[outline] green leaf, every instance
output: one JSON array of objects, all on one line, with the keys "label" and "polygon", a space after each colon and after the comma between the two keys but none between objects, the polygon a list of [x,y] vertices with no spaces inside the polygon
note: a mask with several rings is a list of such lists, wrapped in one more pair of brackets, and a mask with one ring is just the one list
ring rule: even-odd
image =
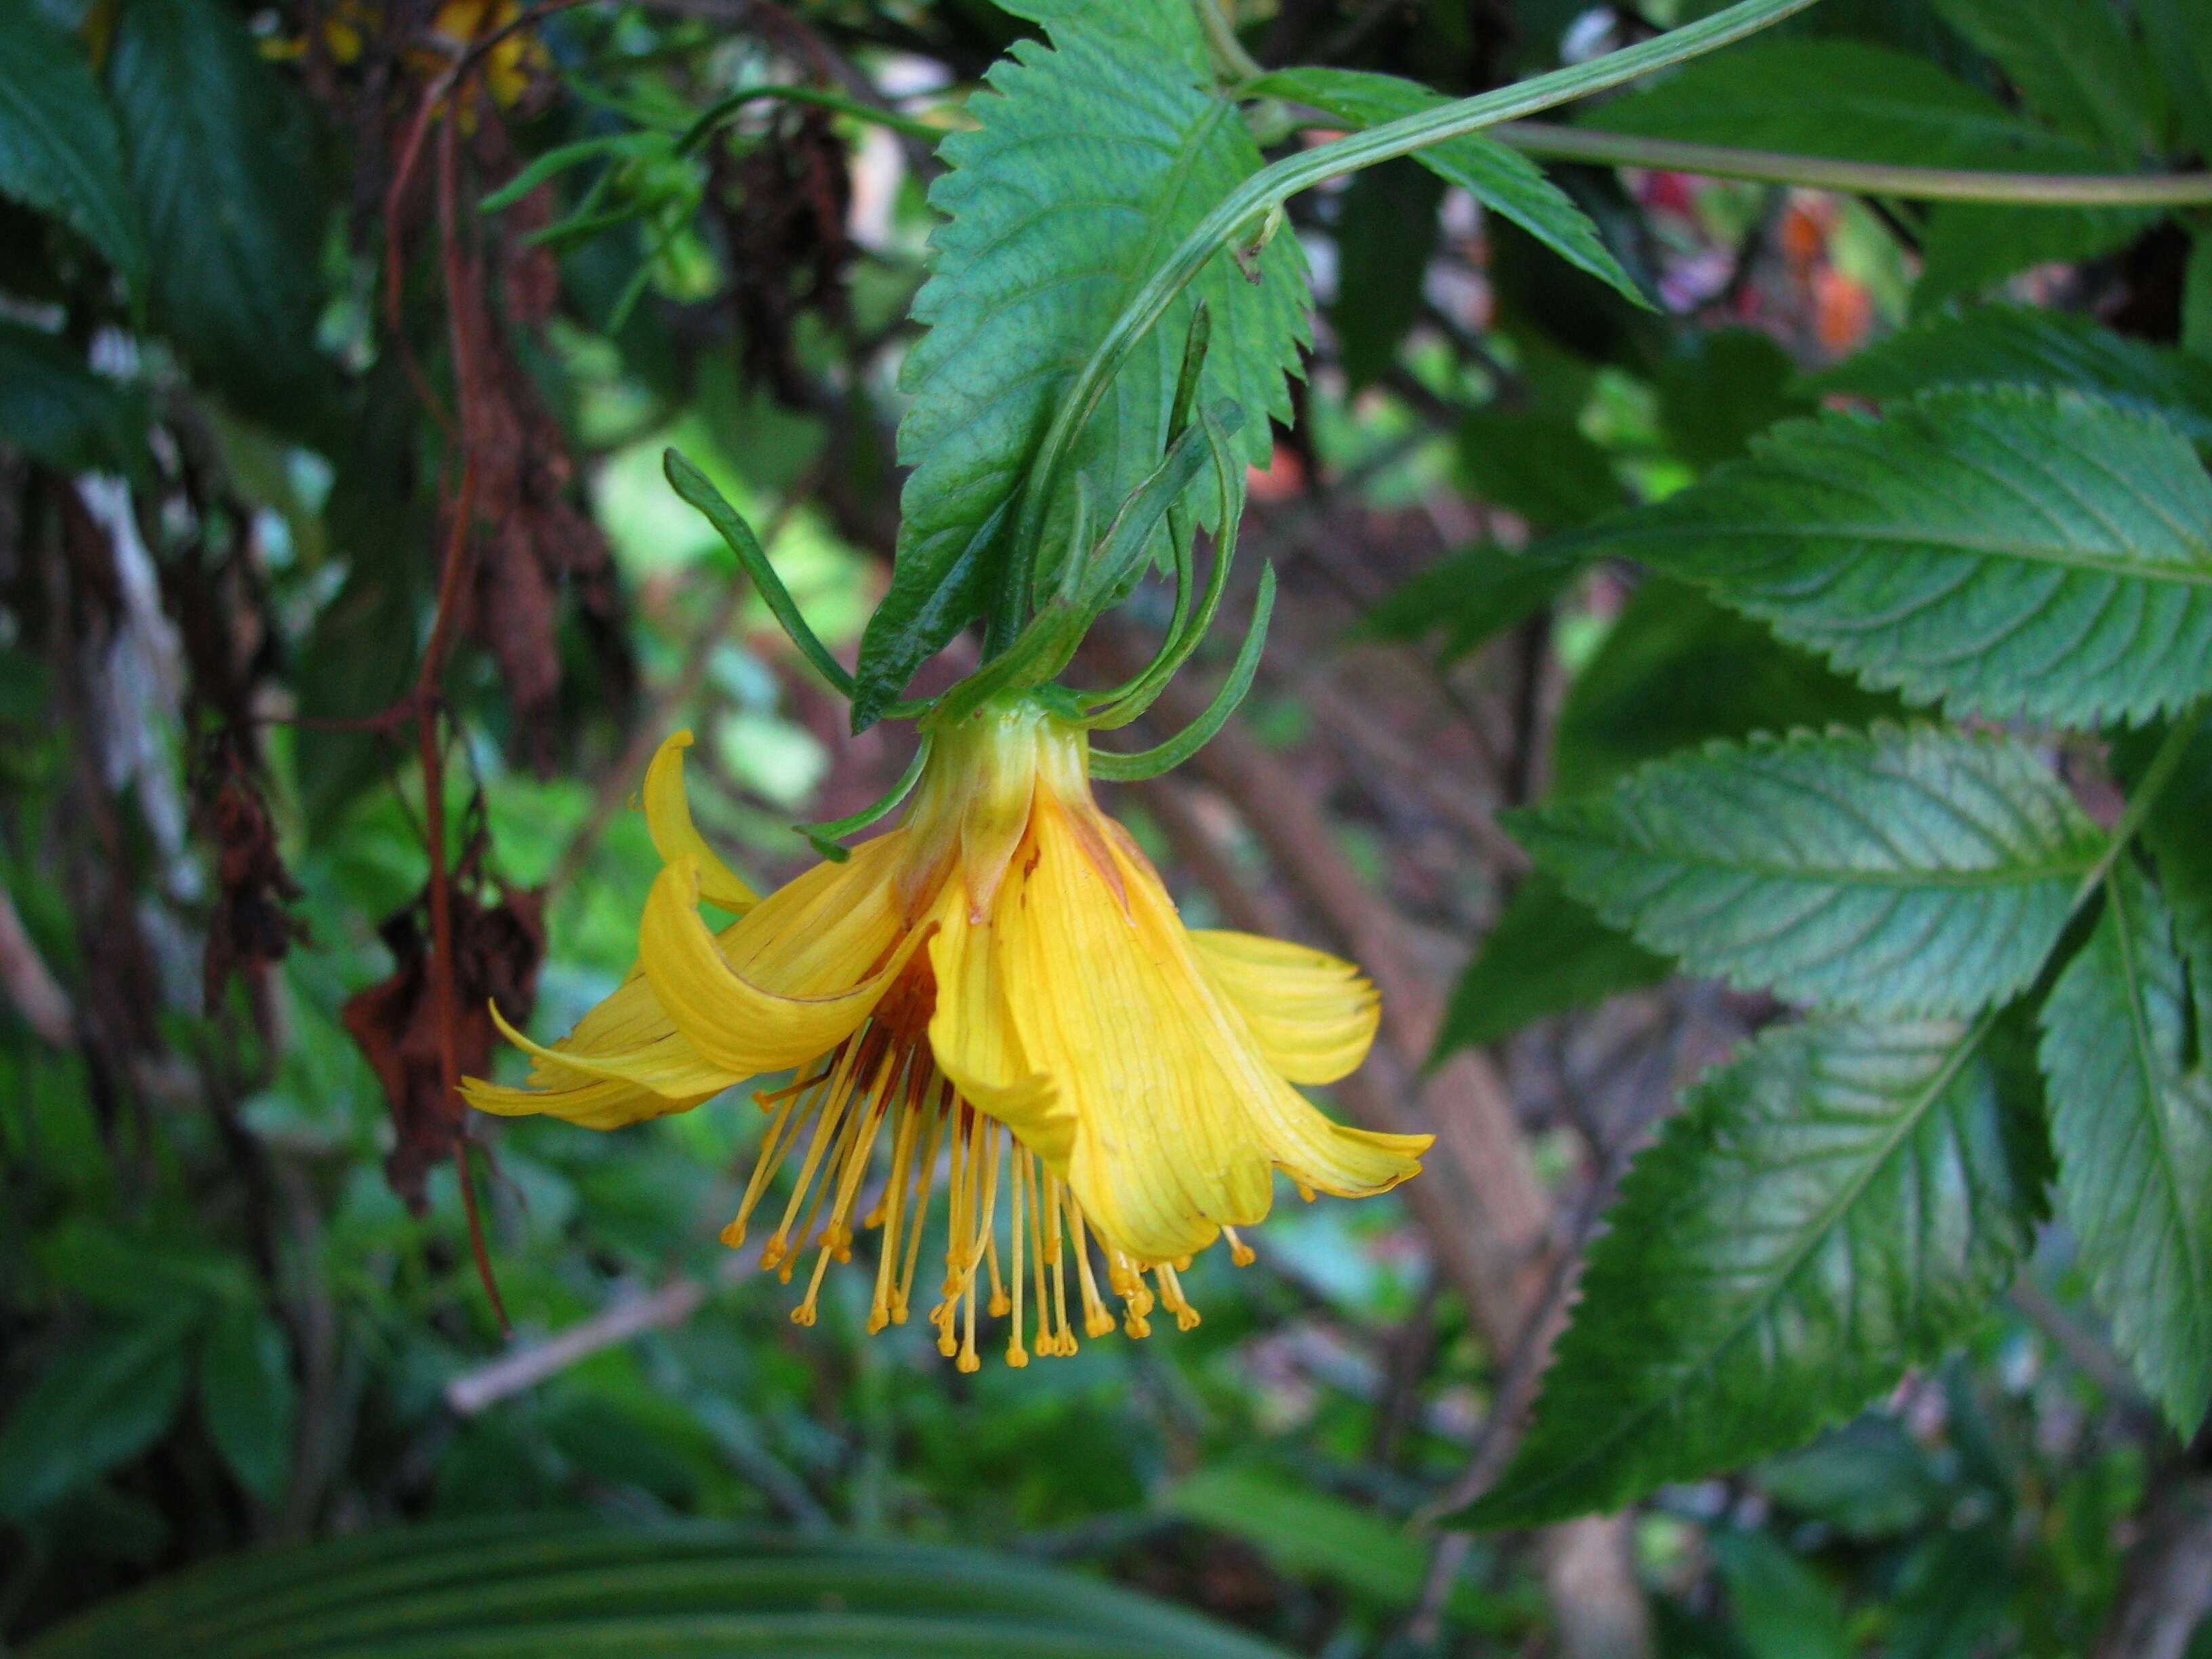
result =
[{"label": "green leaf", "polygon": [[1571,899],[1552,878],[1539,873],[1524,881],[1480,944],[1456,984],[1437,1041],[1431,1063],[1463,1047],[1490,1045],[1541,1018],[1595,1004],[1615,994],[1658,982],[1670,971],[1667,959],[1645,951],[1623,933],[1603,924],[1589,908]]},{"label": "green leaf", "polygon": [[[2172,912],[2175,937],[2188,965],[2197,1013],[2197,1054],[2212,1055],[2212,839],[2204,830],[2212,822],[2212,725],[2201,719],[2182,760],[2143,821],[2140,833],[2154,860],[2165,896]],[[2130,781],[2141,774],[2137,756],[2146,763],[2156,743],[2153,733],[2146,732],[2139,739],[2120,746],[2116,759]]]},{"label": "green leaf", "polygon": [[1871,1541],[1923,1529],[1950,1507],[1957,1495],[1932,1457],[1893,1419],[1872,1412],[1824,1436],[1811,1444],[1770,1462],[1758,1471],[1755,1483],[1776,1504],[1801,1516],[1817,1521],[1856,1541]]},{"label": "green leaf", "polygon": [[2212,14],[2197,0],[2137,0],[2136,9],[2154,67],[2162,76],[2177,121],[2182,147],[2193,149],[2201,161],[2212,162]]},{"label": "green leaf", "polygon": [[[1283,1573],[1325,1578],[1396,1609],[1419,1599],[1428,1574],[1431,1548],[1415,1534],[1371,1511],[1266,1468],[1246,1463],[1222,1463],[1203,1468],[1175,1485],[1164,1504],[1170,1513],[1248,1540]],[[1471,1587],[1461,1587],[1450,1600],[1459,1612],[1478,1616],[1486,1609]]]},{"label": "green leaf", "polygon": [[2145,64],[2118,8],[2107,0],[1936,0],[1936,9],[1950,26],[1998,64],[2027,103],[2065,133],[2124,156],[2134,157],[2155,148],[2153,106]]},{"label": "green leaf", "polygon": [[1657,576],[1643,583],[1571,686],[1555,730],[1552,761],[1554,793],[1566,797],[1604,787],[1636,766],[1707,738],[1742,738],[1758,731],[1864,724],[1904,712],[1898,701],[1836,674],[1817,658],[1780,641],[1765,626],[1715,605],[1697,587]]},{"label": "green leaf", "polygon": [[131,0],[120,9],[110,81],[128,155],[128,174],[149,240],[151,319],[183,349],[198,375],[248,412],[283,427],[312,420],[331,382],[313,345],[320,299],[319,205],[325,198],[308,170],[302,111],[233,9],[208,0]]},{"label": "green leaf", "polygon": [[[863,636],[854,708],[856,729],[881,716],[921,662],[981,614],[1012,525],[1010,504],[1069,383],[1146,276],[1202,216],[1258,167],[1261,159],[1232,105],[1213,92],[1188,51],[1139,50],[1133,31],[1152,40],[1198,39],[1186,0],[1144,0],[1127,7],[1037,6],[1054,44],[1023,41],[985,77],[989,90],[969,105],[981,126],[944,141],[951,169],[931,187],[931,203],[950,216],[933,239],[935,268],[912,308],[927,329],[901,371],[912,402],[899,428],[899,455],[909,466],[891,587]],[[1095,501],[1120,501],[1158,464],[1191,311],[1202,300],[1212,314],[1212,341],[1198,397],[1207,405],[1225,398],[1244,414],[1237,451],[1246,462],[1264,465],[1271,453],[1270,417],[1289,418],[1286,377],[1309,335],[1303,259],[1293,235],[1270,240],[1250,283],[1224,247],[1134,350],[1073,447],[1045,524],[1048,565],[1066,550],[1079,472]],[[1210,489],[1200,483],[1197,514],[1210,517]]]},{"label": "green leaf", "polygon": [[1444,556],[1406,580],[1371,606],[1362,620],[1362,631],[1383,638],[1413,642],[1442,632],[1437,652],[1441,663],[1449,665],[1533,615],[1553,600],[1583,574],[1583,566],[1572,561],[1553,561],[1510,550],[1492,543],[1478,543]]},{"label": "green leaf", "polygon": [[2118,1344],[2185,1439],[2195,1433],[2212,1401],[2212,1076],[2202,1061],[2185,1072],[2188,1017],[2184,970],[2166,903],[2143,878],[2123,862],[2105,883],[2105,910],[2088,941],[2055,983],[2043,1009],[2040,1055],[2048,1085],[2052,1141],[2057,1155],[2057,1211],[2075,1235]]},{"label": "green leaf", "polygon": [[1814,1024],[1769,1030],[1699,1083],[1655,1146],[1638,1158],[1583,1273],[1580,1304],[1561,1340],[1528,1437],[1496,1487],[1459,1518],[1472,1526],[1526,1526],[1620,1505],[1669,1482],[1705,1475],[1790,1446],[1846,1413],[1976,1325],[2028,1241],[2032,1198],[2017,1176],[2017,1149],[1987,1043],[1994,1017],[1972,1025]]},{"label": "green leaf", "polygon": [[1101,37],[1130,55],[1170,65],[1197,84],[1208,82],[1213,72],[1204,36],[1187,8],[1146,3],[1101,8],[1087,0],[994,0],[1003,9],[1040,24],[1052,38],[1066,28],[1080,27]]},{"label": "green leaf", "polygon": [[1754,447],[1753,454],[1662,502],[1592,528],[1589,541],[1706,586],[1717,598],[1878,687],[1951,710],[2078,723],[2142,720],[2188,702],[2212,684],[2212,482],[2187,442],[2158,419],[2071,393],[1997,387],[1941,389],[1892,406],[1880,420],[1846,411],[1784,425]]},{"label": "green leaf", "polygon": [[[1600,105],[1583,124],[1617,132],[1883,163],[2008,171],[2110,173],[2116,164],[2096,148],[2043,128],[1923,58],[1846,40],[1767,39],[1693,61],[1644,91]],[[2024,208],[1960,203],[1942,204],[1930,214],[1924,270],[1914,298],[1922,305],[1981,285],[2033,263],[2084,258],[2122,246],[2158,216],[2142,210]]]},{"label": "green leaf", "polygon": [[1437,212],[1444,187],[1436,176],[1407,159],[1384,163],[1353,176],[1341,193],[1333,233],[1337,252],[1336,292],[1328,313],[1349,388],[1356,392],[1387,375],[1397,361],[1397,353],[1420,313],[1425,276],[1438,234]]},{"label": "green leaf", "polygon": [[2181,348],[2193,362],[2212,361],[2212,234],[2200,229],[2193,235],[2185,273],[2181,325]]},{"label": "green leaf", "polygon": [[[1415,152],[1415,159],[1494,211],[1519,225],[1569,263],[1606,283],[1641,307],[1651,305],[1581,209],[1528,158],[1478,132],[1447,139]],[[1449,100],[1414,82],[1369,71],[1303,66],[1272,71],[1240,88],[1243,96],[1281,98],[1306,105],[1360,131],[1439,106]]]},{"label": "green leaf", "polygon": [[1907,398],[1928,388],[1972,384],[2013,386],[2052,391],[2070,387],[2164,419],[2199,444],[2212,444],[2212,364],[2118,334],[2085,316],[2007,304],[1990,304],[1921,321],[1803,380],[1804,389],[1816,396],[1841,393],[1881,401]]},{"label": "green leaf", "polygon": [[1785,417],[1810,412],[1811,404],[1792,386],[1796,362],[1778,341],[1756,329],[1734,328],[1687,330],[1652,373],[1660,421],[1675,453],[1701,471],[1744,453],[1753,436]]},{"label": "green leaf", "polygon": [[106,470],[135,475],[145,465],[144,412],[137,399],[122,387],[90,372],[79,355],[52,337],[16,323],[0,321],[0,436],[47,465],[67,471]]},{"label": "green leaf", "polygon": [[220,1560],[109,1601],[31,1644],[25,1659],[100,1659],[137,1650],[179,1659],[289,1659],[289,1656],[471,1655],[471,1659],[608,1659],[650,1652],[671,1659],[738,1659],[742,1656],[899,1654],[918,1659],[1283,1659],[1282,1651],[1217,1623],[1084,1576],[976,1552],[853,1537],[801,1536],[708,1523],[670,1522],[616,1528],[575,1517],[526,1517],[398,1528]]},{"label": "green leaf", "polygon": [[1564,416],[1484,407],[1467,412],[1457,432],[1457,459],[1473,495],[1520,514],[1540,532],[1574,526],[1627,505],[1631,499],[1606,452]]},{"label": "green leaf", "polygon": [[1735,1632],[1747,1659],[1852,1659],[1856,1649],[1848,1637],[1842,1601],[1835,1588],[1793,1553],[1764,1533],[1729,1527],[1708,1532],[1706,1542],[1726,1583]]},{"label": "green leaf", "polygon": [[82,1340],[46,1369],[26,1393],[11,1403],[5,1431],[0,1433],[0,1516],[19,1520],[141,1452],[167,1429],[181,1401],[186,1370],[184,1346],[191,1320],[175,1318]]},{"label": "green leaf", "polygon": [[200,1410],[215,1445],[241,1484],[265,1503],[273,1503],[283,1492],[292,1460],[297,1397],[290,1369],[289,1348],[283,1328],[258,1304],[240,1302],[220,1313],[203,1340],[198,1360]]},{"label": "green leaf", "polygon": [[2106,843],[2058,780],[2021,743],[1998,734],[1883,726],[1865,735],[1842,732],[1720,744],[1644,766],[1601,795],[1514,814],[1513,831],[1570,892],[1653,950],[1680,957],[1692,971],[1802,1002],[1897,1016],[1966,1015],[2031,983],[2064,927],[2076,890]]},{"label": "green leaf", "polygon": [[145,279],[145,252],[137,212],[125,179],[121,146],[112,112],[77,44],[25,3],[0,9],[0,193],[63,221],[85,237],[118,270],[135,294]]}]

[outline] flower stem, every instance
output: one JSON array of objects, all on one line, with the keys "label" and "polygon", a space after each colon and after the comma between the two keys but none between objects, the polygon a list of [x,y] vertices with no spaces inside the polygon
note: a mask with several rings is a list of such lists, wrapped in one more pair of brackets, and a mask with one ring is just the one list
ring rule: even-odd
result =
[{"label": "flower stem", "polygon": [[2212,172],[2104,175],[2005,172],[1870,163],[1784,152],[1648,137],[1538,122],[1510,122],[1495,127],[1490,136],[1533,156],[1672,171],[1899,198],[2057,206],[2180,206],[2212,204]]},{"label": "flower stem", "polygon": [[1212,258],[1301,190],[1437,143],[1576,99],[1733,42],[1811,5],[1815,0],[1742,0],[1714,15],[1594,60],[1391,122],[1282,159],[1252,175],[1196,225],[1123,308],[1073,383],[1026,476],[1012,556],[1024,573],[1033,564],[1055,475],[1075,438],[1131,351]]}]

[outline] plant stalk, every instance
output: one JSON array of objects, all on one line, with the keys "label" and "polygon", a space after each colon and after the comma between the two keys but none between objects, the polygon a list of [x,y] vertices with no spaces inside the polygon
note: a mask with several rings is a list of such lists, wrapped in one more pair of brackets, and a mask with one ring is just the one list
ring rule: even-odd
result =
[{"label": "plant stalk", "polygon": [[2185,206],[2212,204],[2212,172],[2112,175],[2001,172],[1861,162],[1791,153],[1647,137],[1537,122],[1510,122],[1495,127],[1490,136],[1533,156],[1680,172],[1897,198],[2055,206]]},{"label": "plant stalk", "polygon": [[1043,528],[1052,484],[1069,447],[1129,354],[1212,256],[1263,222],[1267,215],[1304,189],[1456,136],[1478,131],[1590,94],[1731,43],[1814,4],[1815,0],[1741,0],[1711,16],[1601,58],[1389,123],[1282,159],[1251,176],[1195,226],[1125,307],[1069,388],[1024,482],[1012,556],[1027,577]]}]

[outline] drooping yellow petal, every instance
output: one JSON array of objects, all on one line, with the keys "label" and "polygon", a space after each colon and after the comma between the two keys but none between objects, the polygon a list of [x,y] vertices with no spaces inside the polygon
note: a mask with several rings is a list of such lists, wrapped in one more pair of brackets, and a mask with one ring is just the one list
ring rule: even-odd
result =
[{"label": "drooping yellow petal", "polygon": [[752,1073],[715,1065],[706,1060],[672,1026],[665,1034],[629,1048],[575,1047],[574,1036],[551,1048],[537,1043],[512,1026],[495,1004],[491,1007],[492,1018],[503,1036],[535,1059],[532,1079],[561,1090],[591,1079],[642,1088],[669,1099],[700,1098],[726,1087]]},{"label": "drooping yellow petal", "polygon": [[1189,939],[1212,984],[1244,1018],[1268,1064],[1293,1084],[1325,1085],[1349,1074],[1363,1062],[1371,1045],[1379,1019],[1379,1000],[1373,986],[1351,963],[1308,947],[1262,936],[1224,930],[1192,930]]},{"label": "drooping yellow petal", "polygon": [[1076,1124],[1073,1110],[1046,1076],[1029,1063],[1013,1023],[1000,947],[1004,933],[974,921],[969,901],[957,892],[940,908],[939,929],[928,946],[937,997],[927,1035],[938,1066],[969,1103],[1012,1128],[1028,1147],[1056,1168],[1066,1167]]},{"label": "drooping yellow petal", "polygon": [[719,1089],[689,1096],[671,1097],[641,1086],[611,1080],[580,1079],[572,1083],[550,1087],[518,1088],[469,1078],[461,1084],[462,1096],[473,1108],[500,1115],[548,1115],[595,1130],[609,1130],[690,1109],[713,1097]]},{"label": "drooping yellow petal", "polygon": [[697,862],[701,896],[705,902],[734,915],[744,915],[759,901],[752,888],[732,872],[698,833],[690,813],[683,781],[684,750],[694,743],[693,734],[687,729],[673,732],[661,744],[647,769],[641,793],[649,836],[665,865],[689,856]]},{"label": "drooping yellow petal", "polygon": [[990,926],[1002,933],[1004,981],[1022,1050],[1066,1100],[1077,1126],[1062,1176],[1099,1231],[1140,1261],[1173,1261],[1206,1248],[1224,1224],[1254,1224],[1266,1214],[1273,1197],[1269,1156],[1243,1106],[1243,1098],[1273,1080],[1241,1024],[1227,1014],[1202,979],[1178,923],[1164,934],[1133,919],[1085,853],[1058,807],[1040,797],[1030,841],[999,897]]},{"label": "drooping yellow petal", "polygon": [[[1273,1163],[1302,1186],[1337,1196],[1358,1197],[1381,1193],[1419,1172],[1419,1158],[1434,1141],[1429,1134],[1395,1134],[1364,1130],[1336,1123],[1297,1092],[1261,1054],[1249,1024],[1227,1009],[1225,999],[1219,1005],[1226,1024],[1234,1024],[1250,1044],[1252,1086],[1240,1096],[1255,1133],[1263,1141]],[[1194,937],[1182,930],[1171,901],[1158,883],[1139,878],[1127,866],[1133,923],[1150,938],[1166,940],[1179,933],[1185,941]]]},{"label": "drooping yellow petal", "polygon": [[742,1076],[791,1068],[827,1054],[865,1021],[921,939],[919,930],[899,937],[879,869],[856,854],[849,862],[818,866],[756,908],[719,943],[698,915],[697,866],[687,857],[670,865],[653,883],[641,925],[640,953],[647,981],[676,1028],[705,1061]]}]

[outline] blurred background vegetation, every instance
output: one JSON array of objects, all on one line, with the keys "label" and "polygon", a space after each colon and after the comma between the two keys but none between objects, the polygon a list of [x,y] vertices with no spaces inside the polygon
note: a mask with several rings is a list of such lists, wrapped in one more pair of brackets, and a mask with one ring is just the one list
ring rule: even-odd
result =
[{"label": "blurred background vegetation", "polygon": [[[11,0],[1,25],[0,474],[0,1630],[21,1642],[143,1580],[251,1545],[349,1538],[328,1595],[392,1606],[429,1584],[492,1624],[569,1607],[606,1627],[761,1593],[765,1648],[726,1631],[681,1652],[929,1651],[924,1627],[1082,1628],[1103,1651],[1322,1655],[1653,1652],[1734,1659],[2083,1654],[2124,1610],[2130,1550],[2182,1525],[2205,1462],[2159,1430],[2051,1245],[1960,1361],[1801,1454],[1663,1498],[1594,1537],[1620,1570],[1577,1581],[1568,1540],[1437,1534],[1413,1523],[1501,1456],[1577,1243],[1679,1085],[1775,1010],[1663,967],[1537,882],[1492,814],[1705,736],[1880,714],[1884,704],[1677,586],[1515,556],[1530,539],[1686,483],[1816,395],[1803,377],[1961,293],[1999,292],[2162,343],[2212,333],[2212,276],[2188,310],[2190,234],[2148,214],[1935,216],[1759,185],[1554,167],[1662,307],[1646,314],[1403,161],[1293,205],[1323,309],[1306,377],[1244,531],[1282,580],[1273,647],[1240,723],[1183,775],[1115,798],[1193,919],[1294,934],[1359,957],[1391,999],[1379,1053],[1340,1103],[1440,1129],[1439,1168],[1392,1200],[1277,1211],[1242,1273],[1213,1253],[1193,1276],[1200,1328],[963,1378],[911,1328],[866,1340],[849,1279],[814,1329],[714,1239],[750,1168],[753,1115],[729,1102],[608,1137],[549,1121],[463,1125],[443,1096],[427,956],[435,825],[459,996],[558,1033],[625,973],[654,855],[629,799],[659,737],[692,726],[696,811],[743,869],[772,882],[812,858],[790,824],[854,811],[900,771],[906,738],[880,726],[856,740],[659,468],[677,444],[750,517],[817,630],[848,650],[883,585],[896,526],[896,382],[932,226],[930,143],[1024,25],[979,0],[591,0],[518,14],[506,0]],[[1386,69],[1462,94],[1542,70],[1710,8],[1559,0],[1246,0],[1235,15],[1258,58]],[[1827,0],[1788,33],[1835,46],[1868,92],[1967,100],[1981,131],[2088,143],[1990,58],[1959,4]],[[75,1651],[115,1652],[267,1592],[265,1577],[80,1635]],[[510,1342],[478,1280],[455,1154],[465,1129]],[[357,1651],[216,1626],[192,1652]],[[1095,650],[1098,679],[1167,609],[1148,594]],[[58,180],[14,123],[42,121],[88,171]],[[1210,1617],[1086,1598],[1103,1579]],[[544,1631],[514,1652],[632,1651]],[[487,1021],[458,1033],[465,1070],[492,1063]],[[2144,52],[2130,96],[2179,106]],[[707,1563],[654,1590],[621,1564]]]}]

